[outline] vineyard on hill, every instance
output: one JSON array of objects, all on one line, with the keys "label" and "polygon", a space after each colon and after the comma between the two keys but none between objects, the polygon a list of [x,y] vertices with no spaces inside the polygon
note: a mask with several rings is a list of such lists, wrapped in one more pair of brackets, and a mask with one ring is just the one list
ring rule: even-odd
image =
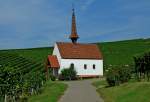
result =
[{"label": "vineyard on hill", "polygon": [[[24,49],[4,50],[0,50],[0,101],[6,99],[6,98],[12,100],[26,99],[26,97],[30,96],[30,95],[39,93],[40,92],[40,88],[45,82],[45,75],[44,71],[45,65],[45,61],[47,57],[47,55],[52,54],[53,48],[54,47],[46,47],[42,48],[36,48]],[[129,40],[123,41],[111,42],[97,43],[100,48],[103,54],[104,62],[104,68],[109,66],[124,65],[133,65],[134,63],[133,56],[144,52],[150,51],[150,39],[137,39],[133,40]]]},{"label": "vineyard on hill", "polygon": [[26,57],[21,56],[18,54],[12,51],[0,51],[0,97],[1,95],[0,100],[8,99],[6,100],[10,101],[8,100],[13,100],[15,101],[20,100],[26,98],[31,95],[34,94],[38,93],[40,91],[40,87],[42,86],[45,81],[44,64],[39,61],[35,61]]},{"label": "vineyard on hill", "polygon": [[22,49],[8,50],[5,51],[17,53],[19,55],[26,58],[33,60],[37,62],[44,63],[47,57],[47,55],[52,54],[53,48],[54,47],[44,47],[40,48],[36,48]]}]

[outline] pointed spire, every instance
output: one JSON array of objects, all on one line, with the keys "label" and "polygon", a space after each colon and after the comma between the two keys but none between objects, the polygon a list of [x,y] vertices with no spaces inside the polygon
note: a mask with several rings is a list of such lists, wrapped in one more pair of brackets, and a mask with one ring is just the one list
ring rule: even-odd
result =
[{"label": "pointed spire", "polygon": [[78,38],[79,38],[78,34],[77,33],[76,25],[75,12],[73,7],[72,12],[73,12],[72,15],[72,23],[71,34],[69,38],[72,40],[72,43],[76,43]]}]

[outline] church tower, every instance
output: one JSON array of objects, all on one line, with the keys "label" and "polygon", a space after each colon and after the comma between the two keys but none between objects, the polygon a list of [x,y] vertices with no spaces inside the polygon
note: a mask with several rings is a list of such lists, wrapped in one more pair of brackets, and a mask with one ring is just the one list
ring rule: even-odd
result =
[{"label": "church tower", "polygon": [[76,25],[75,12],[73,7],[72,12],[72,21],[71,34],[69,38],[71,39],[72,43],[75,43],[73,44],[77,43],[77,40],[79,37],[77,33]]}]

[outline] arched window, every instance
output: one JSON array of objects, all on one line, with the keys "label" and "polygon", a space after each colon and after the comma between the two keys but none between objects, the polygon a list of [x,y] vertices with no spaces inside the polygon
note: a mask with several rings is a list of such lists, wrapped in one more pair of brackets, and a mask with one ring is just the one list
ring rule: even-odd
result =
[{"label": "arched window", "polygon": [[95,63],[94,65],[93,63],[93,69],[97,68],[96,67]]},{"label": "arched window", "polygon": [[87,64],[84,64],[84,69],[87,69]]},{"label": "arched window", "polygon": [[74,64],[72,62],[70,65],[71,68],[74,68]]}]

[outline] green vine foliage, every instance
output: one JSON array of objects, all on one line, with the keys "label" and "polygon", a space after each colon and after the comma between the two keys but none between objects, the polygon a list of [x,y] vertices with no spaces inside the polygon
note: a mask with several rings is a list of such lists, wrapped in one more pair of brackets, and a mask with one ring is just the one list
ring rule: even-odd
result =
[{"label": "green vine foliage", "polygon": [[23,100],[27,100],[27,97],[34,94],[38,94],[40,89],[45,81],[46,81],[45,77],[44,66],[40,63],[35,62],[31,60],[21,57],[16,54],[1,52],[0,55],[0,101],[4,101],[4,97],[5,99],[6,97],[7,101],[14,102],[18,101],[20,102],[23,98]]}]

